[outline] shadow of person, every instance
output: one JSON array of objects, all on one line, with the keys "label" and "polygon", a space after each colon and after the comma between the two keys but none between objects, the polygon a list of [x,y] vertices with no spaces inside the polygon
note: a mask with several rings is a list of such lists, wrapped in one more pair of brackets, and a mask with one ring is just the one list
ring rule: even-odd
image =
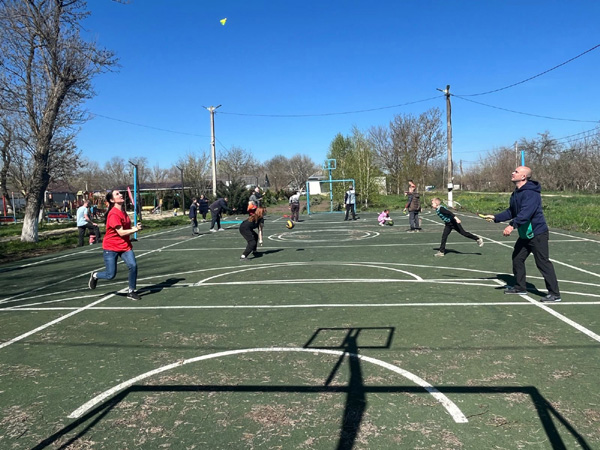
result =
[{"label": "shadow of person", "polygon": [[253,254],[254,258],[259,258],[263,256],[264,255],[275,253],[282,251],[284,250],[282,249],[272,249],[274,250],[258,251],[254,252]]},{"label": "shadow of person", "polygon": [[[451,253],[455,254],[466,255],[477,255],[481,256],[483,254],[480,252],[461,252],[456,250],[450,249],[446,249],[445,252],[447,254]],[[434,248],[434,250],[438,250],[439,252],[439,246],[438,248]]]},{"label": "shadow of person", "polygon": [[[510,286],[510,287],[514,286],[515,282],[514,276],[510,274],[497,274],[497,279],[498,279],[506,283],[506,286],[500,286],[495,289],[504,289]],[[535,285],[528,282],[526,284],[526,290],[531,293],[538,295],[545,296],[547,293],[539,291]]]},{"label": "shadow of person", "polygon": [[157,283],[153,285],[143,287],[138,290],[138,292],[142,297],[145,293],[150,294],[154,294],[162,291],[162,289],[171,287],[180,282],[185,280],[185,278],[169,278],[163,282]]}]

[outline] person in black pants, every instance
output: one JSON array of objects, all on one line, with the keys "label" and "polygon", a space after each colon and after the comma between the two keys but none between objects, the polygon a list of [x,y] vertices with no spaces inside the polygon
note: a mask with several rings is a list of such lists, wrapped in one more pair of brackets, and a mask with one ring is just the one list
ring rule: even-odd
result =
[{"label": "person in black pants", "polygon": [[212,218],[210,232],[223,231],[225,230],[221,226],[220,221],[222,212],[224,211],[231,212],[236,210],[228,208],[228,197],[218,199],[210,205],[209,210],[210,208]]},{"label": "person in black pants", "polygon": [[199,234],[198,229],[198,223],[197,219],[198,207],[197,199],[194,197],[190,206],[189,213],[189,217],[191,221],[192,229],[192,235],[196,235]]},{"label": "person in black pants", "polygon": [[[266,208],[258,207],[254,214],[244,221],[242,223],[239,228],[240,234],[244,237],[247,242],[246,248],[240,258],[241,261],[246,261],[251,252],[256,256],[257,245],[258,241],[262,243],[262,237],[264,221],[264,216],[266,213]],[[258,229],[258,233],[254,230]]]},{"label": "person in black pants", "polygon": [[208,200],[205,196],[204,194],[201,194],[199,199],[198,200],[198,211],[202,216],[202,222],[206,222],[206,216],[208,212],[209,208],[209,204]]},{"label": "person in black pants", "polygon": [[544,302],[560,302],[561,298],[557,279],[554,268],[549,256],[549,230],[543,213],[541,195],[541,185],[536,181],[531,180],[532,172],[530,168],[525,166],[519,166],[511,173],[511,181],[516,187],[510,198],[509,208],[497,215],[482,215],[486,220],[498,223],[509,220],[509,224],[503,231],[503,236],[510,236],[513,231],[517,229],[519,236],[515,244],[512,255],[513,274],[515,279],[515,285],[504,290],[504,294],[526,294],[526,271],[525,262],[529,254],[533,253],[536,265],[543,277],[548,294],[540,300]]},{"label": "person in black pants", "polygon": [[444,221],[445,225],[439,250],[434,256],[443,257],[445,254],[445,248],[448,236],[454,230],[458,232],[463,236],[476,241],[481,248],[484,244],[483,239],[467,231],[462,227],[460,219],[456,217],[453,213],[443,206],[441,206],[441,200],[438,198],[433,198],[431,202],[432,207],[436,210],[437,215]]}]

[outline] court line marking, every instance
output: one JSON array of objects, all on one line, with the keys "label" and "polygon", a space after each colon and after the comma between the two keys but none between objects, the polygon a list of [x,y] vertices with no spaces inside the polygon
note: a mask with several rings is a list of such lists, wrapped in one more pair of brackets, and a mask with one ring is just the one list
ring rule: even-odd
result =
[{"label": "court line marking", "polygon": [[[492,306],[539,306],[536,304],[532,304],[528,302],[508,302],[487,302],[475,303],[459,302],[453,303],[449,302],[435,303],[382,303],[366,304],[362,303],[352,304],[301,304],[279,305],[191,305],[147,306],[109,306],[91,307],[90,310],[108,311],[117,310],[132,310],[136,311],[155,310],[202,310],[225,309],[278,309],[347,308],[416,307],[478,307],[483,306],[487,307]],[[25,307],[17,309],[6,309],[1,311],[67,311],[77,309],[74,307]],[[556,307],[600,305],[600,301],[592,301],[590,302],[577,302],[559,303],[552,305]]]},{"label": "court line marking", "polygon": [[[583,326],[561,314],[555,311],[547,305],[540,302],[532,298],[527,294],[517,294],[522,298],[526,300],[535,306],[554,316],[555,317],[598,342],[600,342],[600,335],[595,333]],[[500,284],[504,284],[499,280],[495,280]]]},{"label": "court line marking", "polygon": [[49,327],[66,319],[90,308],[98,304],[103,302],[116,295],[116,293],[112,293],[86,306],[76,309],[76,310],[62,316],[23,334],[3,343],[0,343],[0,349],[4,348],[12,344],[32,335]]},{"label": "court line marking", "polygon": [[345,356],[353,357],[376,365],[398,374],[420,386],[437,400],[446,410],[456,423],[468,423],[468,420],[455,403],[429,383],[418,376],[402,368],[372,357],[337,350],[277,347],[259,348],[242,349],[220,352],[187,359],[152,370],[125,381],[101,393],[72,412],[67,418],[76,419],[81,417],[89,410],[114,394],[127,388],[142,380],[163,372],[189,364],[205,360],[248,353],[267,352],[291,352]]}]

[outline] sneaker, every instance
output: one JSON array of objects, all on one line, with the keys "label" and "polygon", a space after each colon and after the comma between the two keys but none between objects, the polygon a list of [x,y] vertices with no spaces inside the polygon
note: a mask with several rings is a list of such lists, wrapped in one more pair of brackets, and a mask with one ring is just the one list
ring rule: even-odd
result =
[{"label": "sneaker", "polygon": [[445,253],[441,251],[439,251],[433,256],[440,257],[444,257],[445,255]]},{"label": "sneaker", "polygon": [[218,231],[214,229],[210,229],[210,232],[216,232]]},{"label": "sneaker", "polygon": [[98,279],[94,277],[95,273],[93,272],[92,272],[89,279],[88,284],[89,289],[95,290],[94,289],[96,288]]},{"label": "sneaker", "polygon": [[138,293],[134,291],[130,291],[129,293],[128,291],[127,297],[128,299],[138,301],[136,300],[141,300],[141,298]]},{"label": "sneaker", "polygon": [[504,290],[504,294],[526,294],[527,292],[526,290],[522,290],[514,287],[510,287]]},{"label": "sneaker", "polygon": [[382,223],[379,223],[380,226],[386,226]]},{"label": "sneaker", "polygon": [[241,255],[240,257],[240,261],[248,261],[248,259],[245,255]]},{"label": "sneaker", "polygon": [[477,243],[479,247],[482,247],[484,244],[484,242],[482,238],[480,236],[477,240]]},{"label": "sneaker", "polygon": [[561,300],[560,296],[555,295],[551,294],[548,294],[539,301],[544,302],[561,302]]},{"label": "sneaker", "polygon": [[219,228],[218,231],[226,231],[222,228]]}]

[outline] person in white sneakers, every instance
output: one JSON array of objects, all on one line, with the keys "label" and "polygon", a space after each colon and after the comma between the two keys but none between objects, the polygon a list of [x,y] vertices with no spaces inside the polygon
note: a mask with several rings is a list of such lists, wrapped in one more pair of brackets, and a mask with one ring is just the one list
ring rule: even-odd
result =
[{"label": "person in white sneakers", "polygon": [[460,219],[445,207],[441,205],[441,200],[438,198],[434,198],[430,201],[432,206],[436,211],[437,215],[441,218],[445,225],[439,250],[435,255],[436,256],[441,257],[445,255],[446,242],[449,235],[453,230],[458,232],[469,239],[475,240],[481,248],[484,244],[483,239],[467,231],[462,227]]}]

